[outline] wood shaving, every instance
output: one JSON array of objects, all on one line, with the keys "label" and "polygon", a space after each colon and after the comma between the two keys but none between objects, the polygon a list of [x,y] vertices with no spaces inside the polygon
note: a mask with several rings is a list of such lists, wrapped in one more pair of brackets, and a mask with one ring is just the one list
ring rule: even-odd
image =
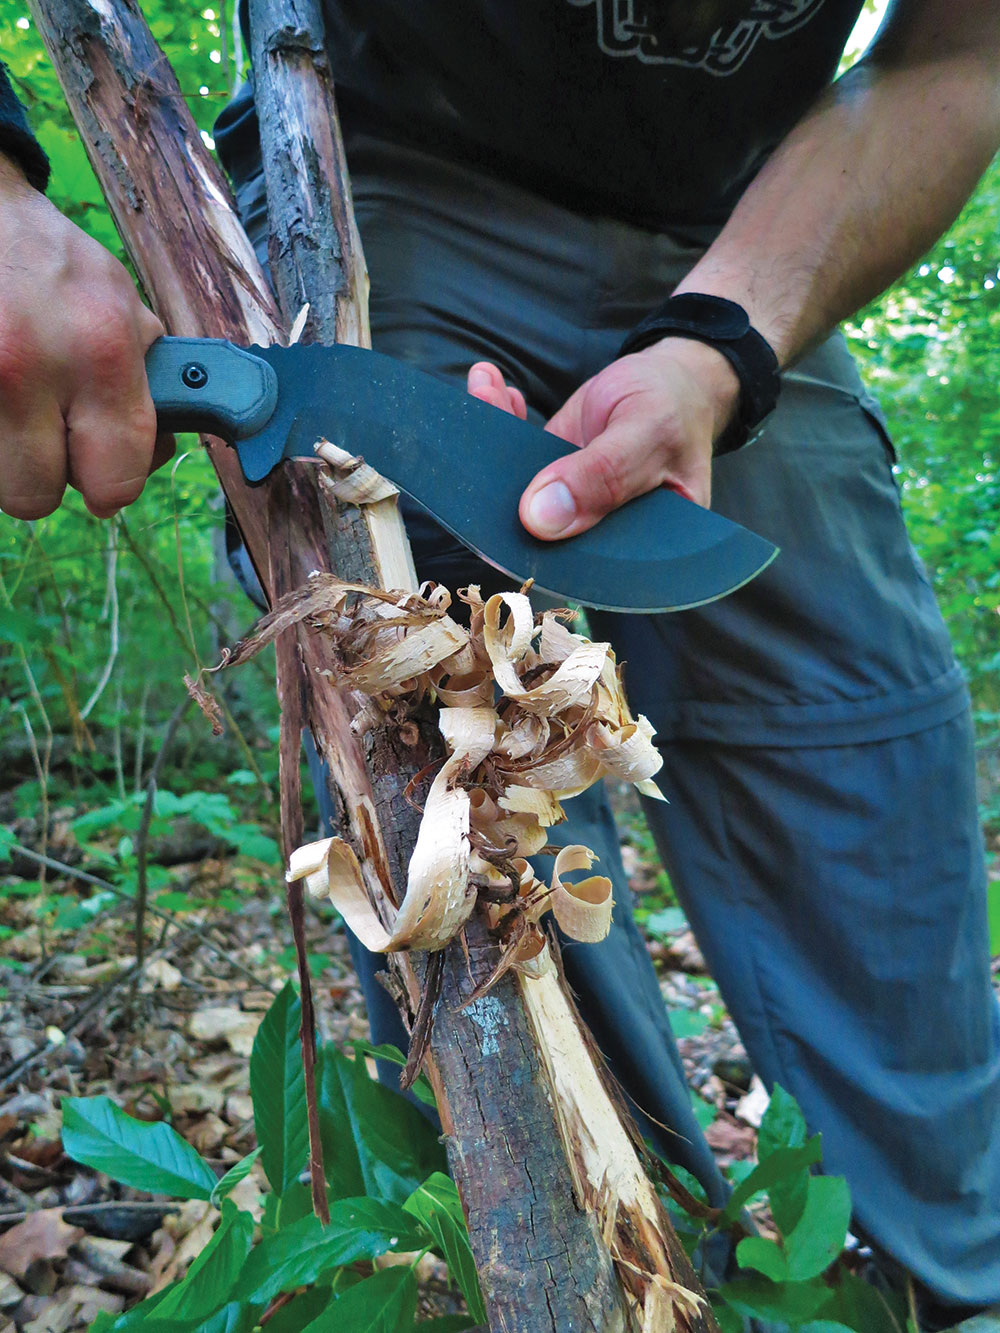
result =
[{"label": "wood shaving", "polygon": [[[506,969],[513,966],[527,975],[546,976],[552,967],[538,918],[550,909],[568,936],[595,943],[608,933],[613,906],[610,880],[597,874],[575,882],[566,877],[590,868],[594,855],[580,846],[559,853],[549,886],[539,883],[526,860],[547,846],[549,828],[564,818],[562,803],[608,775],[632,782],[647,795],[659,795],[652,780],[662,763],[647,718],[631,716],[611,647],[569,630],[570,610],[534,614],[526,592],[496,594],[485,601],[475,585],[457,592],[469,613],[468,629],[450,616],[451,594],[440,585],[424,584],[418,593],[378,590],[317,573],[302,587],[283,598],[223,660],[222,666],[243,662],[288,627],[304,621],[331,640],[339,669],[330,672],[342,687],[364,697],[372,724],[390,708],[399,726],[405,725],[407,700],[437,699],[440,728],[450,754],[431,783],[408,872],[406,894],[398,909],[376,908],[364,854],[341,838],[326,838],[295,851],[286,878],[303,879],[310,894],[330,897],[353,933],[373,952],[442,949],[456,936],[482,896]],[[316,450],[341,476],[366,487],[378,475],[336,447],[322,442]]]}]

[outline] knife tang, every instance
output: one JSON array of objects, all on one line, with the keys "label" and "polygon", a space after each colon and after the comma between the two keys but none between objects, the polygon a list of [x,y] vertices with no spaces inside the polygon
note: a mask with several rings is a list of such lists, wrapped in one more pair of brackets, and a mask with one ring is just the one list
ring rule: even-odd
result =
[{"label": "knife tang", "polygon": [[153,343],[145,356],[146,373],[160,431],[194,431],[214,434],[232,443],[260,432],[273,415],[278,401],[278,379],[269,363],[224,340],[164,337]]}]

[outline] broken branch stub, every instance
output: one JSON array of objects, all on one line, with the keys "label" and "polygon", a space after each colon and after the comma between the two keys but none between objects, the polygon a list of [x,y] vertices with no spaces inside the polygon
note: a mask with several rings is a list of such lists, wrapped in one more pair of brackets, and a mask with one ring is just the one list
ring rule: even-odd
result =
[{"label": "broken branch stub", "polygon": [[[547,844],[547,829],[564,818],[562,801],[608,773],[648,785],[661,764],[647,720],[631,718],[611,649],[567,630],[565,611],[534,615],[525,594],[502,594],[483,602],[475,586],[459,594],[469,611],[468,630],[450,617],[450,594],[429,584],[418,595],[367,590],[326,577],[277,607],[233,653],[241,659],[264,644],[289,614],[299,615],[335,643],[345,681],[377,683],[381,689],[370,700],[376,714],[438,693],[439,725],[449,753],[435,775],[426,799],[403,901],[387,921],[374,914],[366,888],[364,867],[344,838],[331,837],[295,850],[286,877],[333,901],[351,929],[372,952],[428,951],[438,958],[465,925],[468,966],[447,961],[433,969],[435,992],[441,978],[460,999],[460,1010],[479,1033],[479,1092],[505,1036],[510,1013],[508,972],[517,972],[522,1002],[533,1023],[536,1048],[555,1098],[556,1121],[577,1201],[616,1266],[627,1312],[608,1310],[592,1328],[711,1328],[711,1313],[674,1237],[665,1233],[660,1203],[589,1051],[538,922],[550,908],[566,935],[586,943],[603,940],[612,920],[611,882],[604,876],[569,877],[591,870],[595,857],[585,846],[565,846],[557,855],[549,884],[539,881],[527,858]],[[500,952],[489,971],[474,964],[489,946],[482,924],[472,916],[477,901]],[[450,1059],[476,1043],[454,1025]],[[467,1187],[491,1188],[459,1154]],[[566,786],[555,792],[537,784],[537,774],[557,774]],[[429,626],[439,628],[435,652],[426,649]],[[421,1005],[421,1041],[431,1004]],[[458,691],[440,684],[461,680]]]}]

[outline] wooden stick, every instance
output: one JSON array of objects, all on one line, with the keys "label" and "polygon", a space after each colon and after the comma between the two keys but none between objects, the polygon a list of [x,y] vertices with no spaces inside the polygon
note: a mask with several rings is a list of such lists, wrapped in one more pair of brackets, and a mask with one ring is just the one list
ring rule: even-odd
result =
[{"label": "wooden stick", "polygon": [[[653,1193],[617,1190],[639,1168],[618,1139],[606,1164],[586,1125],[579,1097],[571,1114],[557,1114],[552,1101],[590,1058],[581,1034],[553,1002],[554,1032],[542,1042],[536,1031],[550,1019],[526,1006],[512,977],[461,1012],[458,1006],[495,965],[496,951],[477,922],[469,931],[470,974],[461,951],[450,949],[429,1066],[494,1331],[654,1329],[659,1310],[682,1331],[715,1329],[709,1315],[664,1297],[652,1279],[696,1287],[691,1269],[673,1255],[669,1224]],[[126,0],[32,0],[32,9],[145,291],[173,334],[223,336],[244,343],[279,339],[283,322],[231,206],[229,195],[139,14]],[[280,279],[289,314],[302,296],[316,306],[313,328],[332,318],[335,333],[365,341],[363,261],[350,224],[349,197],[315,6],[295,0],[280,10],[281,27],[263,25],[256,80],[265,123],[271,119],[265,86],[274,74],[276,105],[288,114],[272,120],[280,152],[264,152],[267,163],[287,156],[295,184],[278,201],[304,190],[286,232],[275,226],[274,260],[280,270],[287,255],[295,277]],[[295,659],[301,664],[307,720],[326,765],[342,831],[360,856],[373,902],[385,912],[404,884],[418,819],[403,795],[409,776],[432,757],[440,744],[432,715],[418,717],[419,744],[390,727],[369,729],[359,746],[349,727],[358,702],[319,673],[337,668],[324,639],[301,626],[294,631]],[[210,442],[210,454],[267,593],[273,599],[330,565],[329,544],[336,548],[338,574],[396,588],[414,587],[412,565],[392,500],[360,510],[330,507],[308,462],[286,465],[259,488],[247,487],[233,451]],[[332,222],[345,264],[331,315],[311,285],[329,280],[301,257]],[[611,1125],[617,1118],[598,1077],[586,1082],[596,1123]],[[412,1007],[418,993],[418,969],[401,962],[401,976]],[[313,151],[318,170],[302,174]],[[314,178],[332,183],[325,199]]]}]

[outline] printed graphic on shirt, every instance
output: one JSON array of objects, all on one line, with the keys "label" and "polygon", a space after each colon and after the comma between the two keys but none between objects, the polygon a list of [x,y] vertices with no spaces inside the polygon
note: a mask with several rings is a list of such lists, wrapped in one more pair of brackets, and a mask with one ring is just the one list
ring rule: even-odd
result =
[{"label": "printed graphic on shirt", "polygon": [[721,77],[732,74],[740,68],[760,39],[776,40],[793,32],[808,22],[823,6],[825,0],[748,0],[747,14],[738,20],[721,26],[703,43],[666,54],[660,47],[652,22],[658,0],[568,0],[576,7],[595,6],[599,46],[604,53],[613,57],[634,57],[645,64],[678,65],[700,69],[709,74]]}]

